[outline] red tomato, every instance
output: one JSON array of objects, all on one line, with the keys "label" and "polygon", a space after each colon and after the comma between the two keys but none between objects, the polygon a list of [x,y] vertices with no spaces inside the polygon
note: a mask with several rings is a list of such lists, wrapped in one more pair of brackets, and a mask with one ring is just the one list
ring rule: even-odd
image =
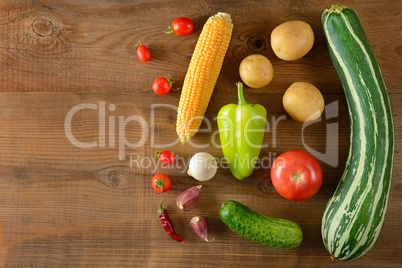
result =
[{"label": "red tomato", "polygon": [[152,87],[153,91],[157,94],[160,95],[164,95],[168,93],[172,88],[172,86],[175,81],[172,81],[166,77],[159,77],[153,82]]},{"label": "red tomato", "polygon": [[143,45],[140,40],[139,43],[137,46],[137,55],[139,59],[143,62],[148,62],[150,60],[151,56],[150,50],[144,45]]},{"label": "red tomato", "polygon": [[165,33],[174,35],[175,34],[182,36],[184,36],[189,34],[193,31],[194,27],[192,20],[186,17],[180,17],[176,19],[175,19],[169,27],[168,25],[167,31],[166,29]]},{"label": "red tomato", "polygon": [[176,160],[175,154],[169,151],[163,151],[161,152],[157,152],[158,157],[159,161],[165,165],[169,165],[173,164]]},{"label": "red tomato", "polygon": [[184,36],[189,34],[193,31],[194,27],[192,20],[186,17],[179,17],[172,22],[172,28],[174,33],[180,36]]},{"label": "red tomato", "polygon": [[159,193],[163,193],[168,191],[170,189],[171,185],[171,181],[169,177],[164,174],[158,173],[159,174],[155,174],[152,179],[152,186],[155,191]]},{"label": "red tomato", "polygon": [[306,152],[301,150],[290,150],[278,156],[274,161],[271,170],[271,178],[273,185],[278,192],[284,197],[291,200],[300,201],[310,198],[316,194],[322,185],[322,170],[320,164],[313,156]]}]

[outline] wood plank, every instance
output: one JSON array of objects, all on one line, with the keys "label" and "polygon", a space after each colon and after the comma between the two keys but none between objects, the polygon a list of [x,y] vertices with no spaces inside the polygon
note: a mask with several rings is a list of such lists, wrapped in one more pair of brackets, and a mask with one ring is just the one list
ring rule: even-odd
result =
[{"label": "wood plank", "polygon": [[[322,11],[333,3],[329,1],[311,1],[302,5],[293,5],[293,1],[275,2],[269,5],[251,1],[238,2],[234,5],[226,2],[201,1],[202,11],[192,8],[189,2],[168,1],[161,3],[154,1],[121,2],[99,1],[95,4],[85,1],[11,1],[0,4],[0,37],[1,91],[70,92],[131,92],[135,89],[148,92],[155,77],[171,74],[178,82],[182,82],[197,39],[203,24],[209,16],[223,9],[232,14],[234,25],[234,33],[222,72],[221,79],[230,83],[242,59],[247,55],[257,52],[266,56],[272,60],[275,71],[275,78],[269,87],[269,91],[282,92],[290,85],[288,75],[293,74],[293,80],[305,80],[313,82],[325,93],[337,93],[341,92],[336,74],[328,55],[321,27],[320,18]],[[398,92],[399,86],[402,82],[401,67],[399,63],[401,36],[395,33],[400,32],[398,22],[401,18],[398,1],[378,1],[365,6],[365,1],[345,1],[345,5],[358,6],[359,12],[382,68],[390,92]],[[316,45],[306,58],[293,62],[284,62],[275,57],[270,47],[270,32],[279,24],[290,19],[303,19],[311,24],[316,36]],[[194,34],[184,37],[174,37],[161,33],[174,18],[185,15],[193,18],[196,26]],[[135,53],[135,45],[138,39],[149,46],[152,52],[152,60],[145,65],[137,59]],[[265,49],[261,51],[254,51],[249,47],[254,36],[265,43]],[[387,19],[381,18],[381,24],[377,23],[378,14],[387,14]]]},{"label": "wood plank", "polygon": [[[234,180],[227,169],[220,169],[216,178],[204,184],[200,198],[195,209],[187,214],[175,208],[175,197],[182,191],[198,183],[185,174],[184,164],[174,167],[141,167],[141,162],[134,162],[118,160],[118,148],[77,148],[66,138],[63,121],[71,108],[82,103],[98,103],[116,104],[116,110],[105,115],[124,116],[138,115],[150,122],[152,99],[137,103],[129,100],[145,99],[142,92],[129,94],[16,93],[1,93],[2,107],[1,136],[0,196],[1,203],[0,212],[6,250],[4,254],[5,266],[86,266],[91,265],[118,266],[143,265],[154,266],[162,261],[168,266],[195,265],[199,263],[208,266],[230,266],[235,262],[241,266],[251,262],[258,266],[263,266],[267,260],[281,266],[310,265],[323,265],[329,263],[328,255],[322,245],[319,229],[322,212],[341,175],[347,152],[348,132],[347,114],[343,94],[329,94],[325,96],[327,103],[339,101],[339,116],[310,126],[305,132],[307,145],[317,150],[325,149],[326,141],[320,137],[326,136],[326,123],[337,123],[339,127],[339,166],[333,167],[322,163],[325,178],[323,187],[314,198],[301,202],[291,202],[280,197],[270,182],[268,168],[257,169],[251,178],[240,181]],[[218,211],[221,203],[234,198],[263,213],[297,221],[303,228],[305,237],[302,246],[296,250],[284,251],[266,247],[244,240],[233,233],[220,221]],[[398,177],[394,177],[387,217],[380,239],[370,255],[360,260],[358,264],[370,266],[381,265],[391,266],[399,261],[397,252],[401,247],[399,209],[401,201],[402,182]],[[276,117],[286,116],[278,125],[276,148],[273,147],[272,133],[268,133],[264,141],[271,146],[262,150],[262,158],[294,148],[304,148],[299,134],[302,130],[300,124],[294,122],[284,112],[280,101],[282,94],[270,94],[269,99],[253,94],[246,94],[250,102],[259,102],[270,109],[269,114]],[[177,228],[186,240],[186,247],[170,240],[164,232],[156,215],[156,210],[161,196],[152,191],[149,182],[154,172],[163,172],[172,177],[173,188],[164,195],[165,204]],[[78,140],[89,142],[98,139],[99,111],[86,109],[73,116],[73,133]],[[176,135],[170,126],[175,117],[175,111],[169,107],[157,110],[158,120],[153,128],[158,136],[157,142],[174,140]],[[209,221],[211,235],[215,237],[215,241],[207,244],[194,235],[187,223],[194,214],[203,214]],[[205,117],[213,118],[220,107],[228,102],[228,97],[218,91]],[[156,149],[149,138],[145,145],[138,150],[127,149],[127,153],[138,153],[142,159],[151,158]],[[186,145],[177,144],[170,148],[186,161],[199,149]],[[141,135],[136,125],[127,125],[126,134],[129,141],[139,140]],[[395,119],[401,116],[401,95],[397,94],[392,99]],[[396,152],[401,150],[401,120],[396,120]],[[200,133],[194,139],[197,144],[210,143],[210,133]],[[205,149],[218,157],[222,156],[220,149],[211,146]],[[397,153],[395,171],[397,175],[401,168],[401,160]],[[166,102],[177,100],[178,92],[166,96]],[[216,123],[211,118],[211,132],[217,131]],[[392,260],[383,258],[384,254],[397,258]],[[172,256],[165,260],[161,256],[166,254]],[[205,252],[211,255],[215,258],[206,258]],[[118,173],[118,179],[112,175]],[[160,139],[161,133],[166,138]]]},{"label": "wood plank", "polygon": [[[207,0],[191,1],[101,1],[67,0],[22,1],[12,0],[0,2],[0,267],[233,267],[242,266],[265,267],[321,267],[325,266],[360,267],[400,267],[402,263],[401,202],[402,180],[399,175],[402,171],[402,105],[400,49],[402,38],[399,33],[400,5],[397,1],[343,1],[358,11],[377,56],[389,90],[395,125],[395,145],[394,173],[388,210],[381,235],[373,250],[366,256],[354,262],[332,263],[322,243],[320,229],[322,213],[342,174],[348,150],[349,132],[347,109],[341,85],[330,60],[321,28],[320,19],[322,11],[334,3],[330,1],[211,1]],[[275,73],[273,82],[264,89],[244,88],[247,102],[261,104],[268,109],[268,126],[261,155],[262,165],[254,171],[252,177],[237,182],[223,163],[214,179],[204,183],[197,205],[191,212],[183,212],[176,208],[175,199],[180,192],[199,183],[186,175],[188,161],[195,152],[206,151],[221,159],[222,155],[217,136],[216,114],[223,105],[237,101],[235,82],[240,80],[238,67],[243,57],[255,53],[263,54],[272,60]],[[155,95],[149,86],[156,77],[171,74],[181,87],[196,40],[206,19],[219,10],[231,13],[234,23],[234,34],[211,101],[202,128],[205,132],[196,134],[191,144],[182,145],[178,141],[174,126],[180,91],[161,96]],[[256,244],[240,237],[229,230],[219,218],[219,205],[230,199],[235,199],[266,215],[291,219],[299,223],[304,231],[304,242],[295,250],[281,250]],[[328,159],[319,158],[324,174],[323,186],[314,198],[301,202],[292,202],[279,196],[270,182],[269,169],[273,159],[284,151],[297,148],[325,153],[328,146],[334,146]],[[335,105],[325,111],[336,115],[324,114],[322,120],[305,128],[287,115],[281,104],[282,94],[294,81],[310,81],[323,92],[326,103]],[[301,19],[310,23],[317,37],[314,47],[306,57],[294,62],[284,62],[275,57],[269,45],[270,32],[278,24],[291,19]],[[185,240],[185,246],[169,239],[160,223],[156,212],[161,197],[179,233]],[[194,19],[195,33],[185,37],[169,36],[161,33],[172,20],[180,15]],[[188,225],[191,217],[200,213],[208,219],[210,236],[216,239],[207,244],[196,236]],[[149,179],[157,172],[163,172],[171,177],[173,184],[169,192],[159,195],[152,190]],[[176,153],[178,160],[174,166],[163,166],[154,160],[154,152],[162,149],[168,149]],[[136,58],[134,46],[139,38],[152,50],[152,60],[144,65]],[[71,113],[71,135],[65,119],[75,107],[77,113]],[[84,143],[92,148],[78,147],[78,142]],[[144,145],[130,149],[140,142],[144,137]],[[328,132],[329,123],[338,128]],[[255,39],[266,46],[256,46]]]}]

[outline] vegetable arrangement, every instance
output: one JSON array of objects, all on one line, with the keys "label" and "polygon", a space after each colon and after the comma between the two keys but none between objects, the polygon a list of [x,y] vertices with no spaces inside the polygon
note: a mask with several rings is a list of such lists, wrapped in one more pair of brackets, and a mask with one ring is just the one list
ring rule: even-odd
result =
[{"label": "vegetable arrangement", "polygon": [[348,260],[360,258],[369,252],[374,245],[379,235],[383,225],[386,212],[390,189],[392,174],[394,147],[394,139],[393,118],[386,86],[379,65],[356,12],[350,8],[336,5],[324,11],[322,18],[322,25],[332,61],[341,80],[348,106],[350,125],[350,147],[344,173],[334,194],[327,204],[322,220],[322,236],[325,247],[334,258],[341,260]]},{"label": "vegetable arrangement", "polygon": [[[334,194],[328,203],[323,214],[321,230],[324,244],[334,260],[348,260],[360,258],[369,252],[374,245],[380,233],[386,212],[392,174],[394,143],[393,119],[386,87],[373,51],[355,11],[344,6],[333,6],[322,14],[322,24],[330,55],[343,86],[348,106],[351,132],[349,154],[344,173]],[[185,77],[177,114],[176,132],[183,144],[195,135],[199,128],[213,92],[231,37],[233,26],[230,15],[226,13],[218,13],[207,20],[199,37]],[[258,104],[247,104],[244,98],[242,82],[237,82],[238,104],[227,104],[219,110],[217,121],[222,149],[232,175],[239,180],[249,177],[253,171],[261,150],[267,115],[266,109]],[[233,231],[243,237],[261,244],[284,249],[291,249],[301,245],[303,238],[303,232],[299,225],[293,221],[265,216],[236,201],[230,200],[222,204],[219,212],[221,220]],[[276,157],[271,169],[272,184],[280,195],[290,200],[300,201],[312,198],[322,186],[323,174],[319,162],[311,155],[301,150],[290,150]],[[271,46],[276,56],[285,61],[298,60],[307,54],[314,46],[314,34],[310,25],[303,21],[288,21],[276,27],[271,34]],[[282,103],[285,110],[296,122],[307,122],[318,119],[324,111],[325,100],[318,88],[308,82],[294,82],[284,93]],[[262,55],[250,55],[242,60],[239,67],[240,78],[248,86],[254,88],[266,87],[272,80],[274,72],[271,61]],[[208,181],[216,175],[217,169],[216,158],[205,152],[199,152],[192,157],[189,164],[188,175],[199,181]],[[176,205],[180,210],[189,211],[195,207],[202,185],[188,188],[176,197]],[[180,16],[166,32],[178,35],[189,35],[195,29],[192,20]],[[195,215],[190,222],[190,227],[203,240],[210,242],[207,236],[207,220],[201,215]],[[176,234],[172,222],[160,202],[158,213],[166,232],[175,240],[184,243],[182,238]],[[159,194],[170,190],[171,181],[166,175],[159,173],[152,178],[152,186]],[[156,94],[162,95],[169,92],[173,82],[164,77],[152,88]],[[157,157],[165,165],[172,165],[176,159],[173,153],[164,150]],[[143,47],[144,54],[137,54],[142,61],[149,60],[150,56]]]}]

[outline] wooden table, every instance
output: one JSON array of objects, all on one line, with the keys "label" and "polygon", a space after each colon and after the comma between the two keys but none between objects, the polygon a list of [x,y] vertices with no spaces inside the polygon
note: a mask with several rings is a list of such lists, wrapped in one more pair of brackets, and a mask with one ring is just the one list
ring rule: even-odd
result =
[{"label": "wooden table", "polygon": [[[59,1],[9,1],[0,2],[0,196],[1,240],[0,261],[3,267],[297,267],[397,267],[402,265],[401,198],[402,186],[402,135],[401,1],[342,1],[346,5],[357,10],[376,54],[388,87],[394,116],[396,149],[393,178],[387,214],[382,232],[373,250],[363,258],[352,262],[332,263],[321,239],[320,228],[322,213],[342,174],[348,150],[349,130],[346,104],[341,85],[328,54],[320,22],[322,11],[336,2],[330,1],[180,1],[87,1],[81,0]],[[186,166],[193,153],[206,151],[221,159],[215,118],[222,105],[237,101],[235,82],[239,81],[238,66],[243,58],[254,53],[265,55],[272,61],[275,74],[272,83],[263,89],[245,88],[247,102],[263,104],[267,109],[269,129],[264,140],[265,147],[260,156],[264,163],[249,178],[237,182],[226,167],[221,167],[213,180],[204,183],[197,205],[191,212],[180,211],[175,204],[176,196],[182,191],[199,183],[186,175]],[[230,12],[234,25],[233,36],[206,115],[209,122],[202,125],[203,131],[192,139],[193,144],[180,145],[175,131],[176,113],[180,91],[161,96],[152,93],[151,84],[155,78],[170,74],[181,87],[198,36],[207,18],[219,11]],[[297,221],[304,231],[304,242],[295,250],[281,250],[253,243],[232,232],[219,218],[219,205],[230,199],[235,199],[264,214]],[[269,177],[272,160],[282,152],[295,148],[325,153],[328,147],[329,157],[319,158],[324,174],[323,185],[317,195],[307,201],[297,202],[284,199],[273,188]],[[297,81],[311,82],[321,90],[327,104],[332,104],[333,114],[305,128],[287,115],[281,104],[282,95],[289,85]],[[308,56],[293,62],[284,62],[275,56],[270,46],[270,33],[279,23],[296,19],[306,20],[312,27],[316,36],[316,43]],[[186,246],[171,240],[164,231],[156,213],[161,198]],[[167,35],[162,33],[175,17],[188,16],[195,22],[195,32],[185,37]],[[208,220],[210,236],[216,239],[206,244],[189,227],[190,218],[200,213]],[[161,195],[152,190],[150,180],[157,171],[171,176],[173,184],[170,191]],[[175,152],[179,160],[173,167],[162,166],[154,160],[154,152],[164,148]],[[139,38],[152,52],[152,60],[145,64],[137,60],[135,46]]]}]

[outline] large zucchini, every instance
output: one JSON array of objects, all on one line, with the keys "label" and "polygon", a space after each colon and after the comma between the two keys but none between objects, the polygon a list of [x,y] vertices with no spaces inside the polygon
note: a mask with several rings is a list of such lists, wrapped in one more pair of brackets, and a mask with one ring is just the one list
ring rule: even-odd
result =
[{"label": "large zucchini", "polygon": [[343,6],[336,5],[324,11],[322,15],[322,25],[330,55],[343,87],[349,111],[350,129],[350,147],[344,173],[333,196],[329,201],[323,214],[321,230],[324,244],[329,253],[335,258],[341,260],[350,260],[362,257],[372,249],[381,231],[386,213],[391,183],[394,148],[394,138],[393,119],[388,95],[382,74],[372,48],[367,38],[357,14],[353,9]]}]

